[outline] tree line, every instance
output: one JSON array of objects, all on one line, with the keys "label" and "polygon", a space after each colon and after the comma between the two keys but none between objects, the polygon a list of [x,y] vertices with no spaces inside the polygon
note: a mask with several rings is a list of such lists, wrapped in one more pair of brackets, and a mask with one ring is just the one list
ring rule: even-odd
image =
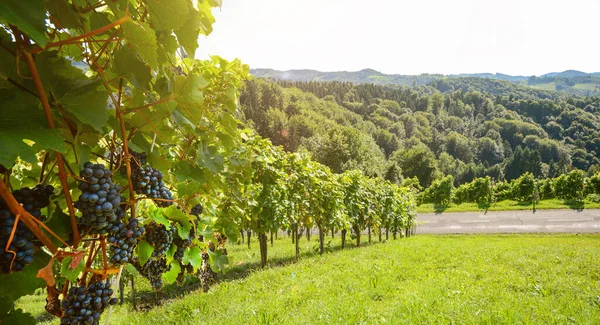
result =
[{"label": "tree line", "polygon": [[578,168],[591,174],[600,169],[600,115],[600,99],[532,89],[501,81],[478,78],[456,78],[440,80],[419,87],[389,86],[340,82],[295,82],[258,79],[247,82],[240,98],[243,110],[243,118],[260,134],[291,153],[304,148],[318,161],[328,166],[337,173],[356,168],[371,176],[380,177],[397,184],[416,176],[421,187],[427,187],[435,180],[448,175],[453,175],[455,186],[483,177],[510,181],[530,172],[537,178],[553,178]]}]

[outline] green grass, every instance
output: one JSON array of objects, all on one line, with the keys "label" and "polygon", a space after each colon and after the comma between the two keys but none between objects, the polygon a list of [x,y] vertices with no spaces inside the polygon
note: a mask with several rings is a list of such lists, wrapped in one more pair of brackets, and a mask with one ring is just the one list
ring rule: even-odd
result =
[{"label": "green grass", "polygon": [[[432,236],[421,235],[357,249],[331,251],[323,256],[313,255],[312,248],[317,242],[301,241],[304,255],[300,262],[284,265],[293,255],[293,247],[288,238],[276,240],[274,248],[270,248],[279,261],[277,265],[262,271],[253,271],[248,267],[258,261],[256,243],[250,251],[244,246],[231,246],[231,254],[237,257],[236,266],[226,279],[206,293],[195,291],[180,293],[180,298],[163,300],[161,305],[144,312],[134,312],[129,305],[116,306],[110,324],[391,324],[431,324],[450,323],[473,324],[598,324],[600,319],[600,235],[506,235]],[[19,307],[41,308],[41,296],[20,301]]]},{"label": "green grass", "polygon": [[556,84],[555,82],[551,82],[549,83],[543,83],[532,85],[530,85],[530,87],[545,90],[556,91]]},{"label": "green grass", "polygon": [[[417,207],[417,212],[420,213],[449,212],[492,211],[528,210],[533,210],[533,204],[530,202],[520,202],[509,200],[497,202],[489,206],[474,203],[464,203],[459,205],[453,204],[446,207],[443,207],[432,204],[422,204]],[[558,199],[550,199],[548,200],[543,200],[536,204],[535,208],[538,210],[553,209],[574,209],[578,210],[585,209],[596,209],[600,208],[600,203],[593,202],[588,200],[581,202],[566,201]]]},{"label": "green grass", "polygon": [[588,90],[592,90],[590,91],[596,90],[600,90],[600,85],[595,83],[577,83],[579,84],[575,84],[573,87],[577,89]]}]

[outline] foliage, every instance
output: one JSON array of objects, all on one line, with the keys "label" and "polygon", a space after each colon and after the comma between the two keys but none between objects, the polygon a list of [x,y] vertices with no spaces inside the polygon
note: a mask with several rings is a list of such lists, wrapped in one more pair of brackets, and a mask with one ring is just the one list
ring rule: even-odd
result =
[{"label": "foliage", "polygon": [[534,176],[530,173],[525,173],[511,183],[512,199],[519,201],[531,201],[533,197],[535,189],[535,183]]},{"label": "foliage", "polygon": [[474,202],[480,204],[490,204],[492,200],[493,194],[491,180],[488,176],[484,178],[477,178],[470,183],[463,184],[457,188],[454,192],[454,201],[456,204],[460,204],[464,202]]},{"label": "foliage", "polygon": [[433,203],[442,206],[446,206],[451,203],[454,190],[454,177],[451,175],[449,175],[439,180],[434,181],[421,195],[423,196],[423,202]]},{"label": "foliage", "polygon": [[554,184],[556,195],[556,197],[566,200],[582,200],[583,198],[584,184],[585,172],[578,170],[574,170],[569,173],[560,176],[554,180]]},{"label": "foliage", "polygon": [[[252,230],[260,235],[263,266],[266,261],[266,233],[293,226],[345,229],[352,223],[358,230],[377,223],[384,212],[400,220],[400,227],[414,227],[414,199],[409,191],[390,184],[386,196],[378,187],[379,183],[364,175],[383,176],[385,156],[370,136],[351,128],[335,128],[325,143],[315,141],[315,148],[330,148],[326,155],[313,160],[307,152],[289,154],[246,129],[240,121],[239,96],[249,68],[236,59],[231,62],[217,56],[205,61],[193,59],[199,34],[209,35],[214,21],[212,11],[221,1],[207,0],[87,2],[60,0],[22,4],[13,0],[0,5],[0,103],[5,109],[0,117],[0,190],[4,223],[1,237],[3,254],[12,254],[28,263],[23,269],[3,267],[7,274],[0,276],[0,322],[21,317],[13,302],[47,283],[48,311],[65,319],[71,316],[60,305],[72,288],[83,291],[119,273],[125,262],[131,263],[159,291],[163,283],[172,283],[184,271],[198,275],[202,281],[229,264],[225,243],[236,240],[240,230]],[[38,184],[52,185],[56,189],[40,211],[18,203],[19,190]],[[288,121],[279,109],[268,110],[266,129],[274,132],[292,122],[301,134],[304,121]],[[348,184],[317,161],[347,157],[343,170],[357,169]],[[24,235],[27,227],[36,238],[31,249],[28,236],[16,237],[6,230],[15,227]],[[345,184],[357,185],[358,192],[347,198]],[[394,146],[393,137],[383,137],[381,142]],[[287,144],[284,133],[276,141]],[[337,149],[338,138],[347,146]],[[15,253],[12,244],[26,251]],[[346,204],[353,209],[348,214]]]}]

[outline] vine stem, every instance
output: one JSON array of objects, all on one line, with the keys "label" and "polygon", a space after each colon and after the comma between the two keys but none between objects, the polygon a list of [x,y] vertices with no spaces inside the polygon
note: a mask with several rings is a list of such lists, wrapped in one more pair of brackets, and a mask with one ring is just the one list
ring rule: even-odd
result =
[{"label": "vine stem", "polygon": [[[62,154],[57,152],[56,154],[59,171],[59,177],[65,198],[71,221],[71,225],[73,232],[73,236],[74,240],[73,247],[76,248],[80,240],[80,236],[77,225],[73,203],[68,186],[64,160]],[[49,102],[32,55],[30,52],[24,51],[23,52],[24,57],[33,79],[41,101],[48,124],[51,129],[55,129],[55,124],[52,115]]]},{"label": "vine stem", "polygon": [[20,219],[32,232],[48,249],[53,255],[58,251],[56,247],[53,243],[40,229],[36,222],[31,219],[35,218],[23,208],[16,200],[12,194],[4,181],[0,180],[0,195],[4,201],[7,205],[9,209],[14,215],[19,216]]},{"label": "vine stem", "polygon": [[47,44],[44,48],[39,47],[32,50],[33,53],[38,53],[42,51],[52,47],[56,47],[64,45],[73,43],[75,41],[87,38],[102,33],[122,24],[130,20],[129,14],[126,15],[119,19],[109,24],[87,33],[56,42]]},{"label": "vine stem", "polygon": [[122,137],[124,153],[125,153],[125,160],[127,176],[130,198],[129,196],[130,205],[131,217],[135,218],[136,211],[135,206],[135,193],[132,180],[131,155],[129,149],[125,123],[124,120],[124,113],[121,107],[121,99],[123,78],[119,79],[118,99],[115,99],[112,95],[110,96],[116,109],[116,116],[119,121]]}]

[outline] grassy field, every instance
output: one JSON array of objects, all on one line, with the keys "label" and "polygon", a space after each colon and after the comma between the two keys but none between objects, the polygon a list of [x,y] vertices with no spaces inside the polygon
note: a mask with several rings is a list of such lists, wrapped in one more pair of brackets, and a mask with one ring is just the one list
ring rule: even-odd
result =
[{"label": "grassy field", "polygon": [[[356,249],[338,250],[339,235],[324,256],[315,255],[316,237],[310,242],[301,240],[303,255],[299,263],[292,263],[293,247],[288,238],[276,240],[271,252],[273,266],[261,271],[253,270],[259,260],[256,242],[251,250],[242,245],[231,245],[231,255],[235,257],[233,268],[207,294],[197,290],[177,292],[173,286],[167,287],[162,295],[149,294],[147,285],[138,280],[143,296],[155,297],[161,304],[143,312],[133,312],[129,303],[115,307],[110,324],[389,324],[439,324],[443,323],[480,324],[600,324],[600,235],[510,235],[430,236],[420,235]],[[43,309],[43,296],[31,296],[21,300],[19,306],[31,311]]]},{"label": "grassy field", "polygon": [[[442,207],[431,204],[423,204],[417,207],[417,213],[449,212],[489,211],[531,210],[533,210],[533,204],[530,202],[520,202],[509,200],[504,201],[496,202],[490,206],[480,205],[476,203],[465,203],[458,205],[452,204],[446,207]],[[596,209],[600,208],[600,203],[596,203],[591,201],[585,200],[582,202],[568,202],[558,199],[552,199],[548,200],[543,200],[535,205],[536,210],[553,209]]]}]

